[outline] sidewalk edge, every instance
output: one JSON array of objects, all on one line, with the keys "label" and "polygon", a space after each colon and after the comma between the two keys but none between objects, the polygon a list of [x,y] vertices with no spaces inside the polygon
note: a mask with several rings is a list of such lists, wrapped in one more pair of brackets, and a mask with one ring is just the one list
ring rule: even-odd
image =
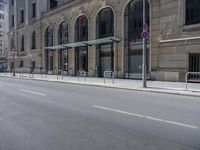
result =
[{"label": "sidewalk edge", "polygon": [[176,91],[173,89],[169,90],[171,89],[164,89],[151,87],[143,88],[138,88],[122,87],[110,85],[101,85],[88,83],[80,82],[75,83],[75,82],[62,81],[50,80],[37,79],[31,78],[23,78],[15,77],[1,76],[0,74],[0,77],[5,78],[11,78],[16,79],[37,81],[52,82],[56,83],[71,84],[75,85],[90,86],[101,87],[117,89],[125,90],[138,91],[149,92],[165,94],[178,95],[183,96],[187,96],[200,97],[200,93],[196,93],[191,91]]}]

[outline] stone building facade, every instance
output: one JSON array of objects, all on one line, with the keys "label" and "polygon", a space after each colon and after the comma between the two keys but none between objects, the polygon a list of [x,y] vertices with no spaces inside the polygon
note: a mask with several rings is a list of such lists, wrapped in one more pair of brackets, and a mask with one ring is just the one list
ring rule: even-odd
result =
[{"label": "stone building facade", "polygon": [[[17,49],[17,53],[14,62],[11,55],[8,60],[10,70],[15,66],[16,71],[29,71],[32,67],[36,72],[43,68],[48,73],[58,74],[58,70],[65,70],[69,76],[78,75],[78,71],[81,70],[88,72],[88,76],[95,76],[102,77],[104,71],[113,71],[116,78],[141,78],[142,64],[142,42],[141,33],[143,29],[142,14],[142,0],[49,0],[10,0],[9,8],[10,24],[10,45],[9,49],[10,51],[13,47]],[[149,78],[153,80],[178,81],[184,81],[186,72],[200,72],[200,14],[198,10],[200,3],[198,0],[146,0],[147,19],[149,38],[147,48],[148,68],[147,70]],[[80,45],[80,42],[91,41],[99,39],[104,39],[112,37],[122,40],[108,43]],[[61,44],[71,44],[71,47],[59,48]],[[78,41],[80,46],[77,46]]]},{"label": "stone building facade", "polygon": [[7,12],[8,8],[7,1],[5,0],[0,0],[0,71],[1,71],[5,70],[6,66],[7,51],[6,51],[8,43],[7,37],[8,27],[8,14]]}]

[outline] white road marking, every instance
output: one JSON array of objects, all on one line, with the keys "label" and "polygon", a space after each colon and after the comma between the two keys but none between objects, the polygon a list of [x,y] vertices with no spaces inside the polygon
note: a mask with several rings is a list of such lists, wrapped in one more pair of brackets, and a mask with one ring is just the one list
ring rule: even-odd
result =
[{"label": "white road marking", "polygon": [[132,113],[116,109],[105,107],[94,105],[93,106],[93,107],[104,110],[115,112],[131,116],[142,118],[155,121],[160,122],[161,122],[173,125],[184,127],[195,129],[199,129],[199,127],[197,126],[187,124],[173,121],[162,119],[154,117],[144,115],[140,114]]},{"label": "white road marking", "polygon": [[46,94],[42,93],[40,93],[28,90],[22,89],[20,89],[20,91],[28,93],[42,96],[46,96]]},{"label": "white road marking", "polygon": [[104,107],[95,105],[92,107],[95,107],[101,109],[110,111],[114,112],[118,112],[119,113],[128,115],[142,118],[146,117],[143,115],[132,113],[127,112],[115,109]]},{"label": "white road marking", "polygon": [[153,117],[149,116],[145,116],[146,119],[152,120],[160,122],[165,122],[163,123],[171,124],[179,126],[183,126],[184,127],[198,129],[199,127],[187,124],[177,122],[166,120]]}]

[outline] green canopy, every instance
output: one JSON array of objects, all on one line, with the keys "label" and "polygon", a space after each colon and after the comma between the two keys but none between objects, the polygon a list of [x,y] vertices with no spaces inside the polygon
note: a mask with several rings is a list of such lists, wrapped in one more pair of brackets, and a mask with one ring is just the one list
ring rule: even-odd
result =
[{"label": "green canopy", "polygon": [[5,49],[7,47],[3,46],[0,46],[0,49]]},{"label": "green canopy", "polygon": [[117,42],[117,43],[121,41],[121,39],[116,37],[110,37],[106,38],[98,39],[95,40],[85,41],[73,43],[58,45],[57,46],[45,47],[46,50],[53,50],[60,49],[73,48],[87,46],[89,46],[101,44],[105,44],[110,43]]}]

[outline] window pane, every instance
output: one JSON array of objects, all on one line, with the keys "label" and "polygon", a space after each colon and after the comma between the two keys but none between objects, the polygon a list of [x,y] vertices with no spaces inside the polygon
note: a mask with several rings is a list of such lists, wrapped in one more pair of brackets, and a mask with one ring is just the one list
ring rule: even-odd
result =
[{"label": "window pane", "polygon": [[186,0],[186,25],[188,25],[193,24],[200,23],[200,1],[198,0]]}]

